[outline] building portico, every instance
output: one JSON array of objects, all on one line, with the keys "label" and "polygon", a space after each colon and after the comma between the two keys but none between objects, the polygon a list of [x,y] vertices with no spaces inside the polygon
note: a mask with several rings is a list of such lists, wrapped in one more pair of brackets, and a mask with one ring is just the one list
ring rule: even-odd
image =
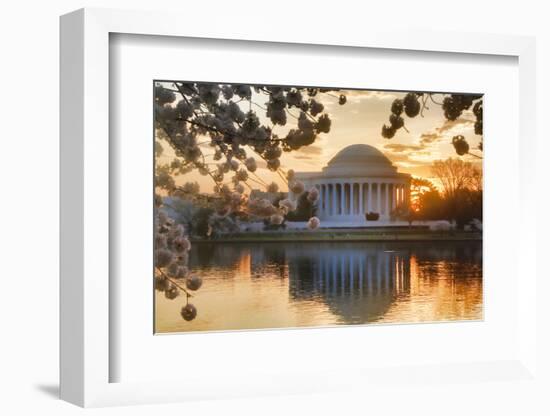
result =
[{"label": "building portico", "polygon": [[316,205],[318,217],[323,221],[342,221],[359,225],[365,225],[365,214],[370,212],[379,214],[379,220],[389,220],[391,212],[399,205],[408,205],[410,200],[410,174],[398,173],[397,169],[385,155],[377,149],[369,145],[357,144],[346,147],[330,160],[321,172],[296,172],[296,179],[302,181],[307,189],[315,186],[318,190],[320,195]]}]

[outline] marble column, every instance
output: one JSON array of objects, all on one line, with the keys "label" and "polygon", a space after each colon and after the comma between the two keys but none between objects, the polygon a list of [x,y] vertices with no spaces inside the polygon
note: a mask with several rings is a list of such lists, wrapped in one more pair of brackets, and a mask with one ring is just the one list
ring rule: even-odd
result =
[{"label": "marble column", "polygon": [[351,200],[352,200],[351,196],[353,191],[352,188],[352,183],[349,183],[348,186],[348,193],[346,196],[346,215],[350,215],[352,207],[351,206]]},{"label": "marble column", "polygon": [[384,203],[382,196],[382,191],[383,185],[380,181],[378,184],[378,204],[379,208],[378,212],[380,213],[380,216],[382,216],[383,207]]},{"label": "marble column", "polygon": [[338,213],[339,202],[338,197],[338,184],[333,184],[333,193],[334,193],[333,197],[333,201],[334,207],[333,206],[334,211],[334,215],[337,215]]},{"label": "marble column", "polygon": [[[373,199],[373,206],[375,211],[379,213],[381,213],[380,194],[380,183],[376,183],[376,188],[374,200]],[[375,202],[376,200],[376,203],[374,203]]]},{"label": "marble column", "polygon": [[388,216],[389,214],[389,205],[390,197],[389,188],[389,184],[387,183],[385,183],[385,192],[384,196],[385,204],[385,215]]},{"label": "marble column", "polygon": [[363,200],[364,196],[363,189],[365,184],[363,183],[359,183],[359,215],[363,216],[364,212],[363,204],[364,202]]},{"label": "marble column", "polygon": [[355,214],[354,211],[354,184],[352,181],[349,186],[350,191],[349,200],[350,201],[349,206],[349,215],[353,215]]},{"label": "marble column", "polygon": [[395,185],[392,183],[390,183],[389,186],[389,206],[388,215],[391,213],[394,207],[394,197]]},{"label": "marble column", "polygon": [[397,195],[397,187],[395,183],[393,183],[391,184],[390,203],[390,213],[394,208],[395,210],[397,199],[396,200]]},{"label": "marble column", "polygon": [[389,186],[389,204],[388,215],[391,213],[394,207],[394,197],[395,185],[392,183],[390,183]]},{"label": "marble column", "polygon": [[367,212],[371,212],[373,210],[373,206],[372,202],[373,198],[373,194],[372,190],[373,184],[374,183],[371,182],[367,183],[368,191],[367,208]]},{"label": "marble column", "polygon": [[324,204],[323,204],[325,201],[325,191],[323,185],[323,184],[322,184],[316,186],[319,186],[319,198],[317,201],[317,214],[321,215],[323,212]]},{"label": "marble column", "polygon": [[337,204],[336,197],[337,193],[336,192],[336,184],[333,183],[331,187],[332,187],[332,200],[331,211],[331,215],[333,215],[334,216],[337,212],[336,208]]},{"label": "marble column", "polygon": [[378,213],[379,211],[381,217],[383,209],[384,202],[382,196],[382,191],[383,185],[380,181],[378,184],[378,204],[379,208]]},{"label": "marble column", "polygon": [[346,213],[346,202],[347,194],[346,187],[346,183],[343,183],[342,186],[341,205],[341,215],[345,215]]},{"label": "marble column", "polygon": [[318,216],[322,214],[322,198],[323,194],[322,185],[314,185],[317,187],[319,194],[317,202],[316,200],[317,214]]},{"label": "marble column", "polygon": [[325,215],[328,215],[329,213],[329,208],[328,206],[329,202],[328,195],[329,189],[327,184],[325,184],[324,183],[323,188],[325,188],[325,192],[323,195],[323,205],[325,213]]},{"label": "marble column", "polygon": [[340,207],[339,214],[342,215],[344,214],[345,204],[345,185],[344,183],[340,183]]},{"label": "marble column", "polygon": [[387,187],[385,183],[381,183],[381,212],[386,212],[387,193]]},{"label": "marble column", "polygon": [[391,213],[392,195],[392,188],[391,183],[386,183],[386,196],[385,194],[386,200],[386,215],[389,215],[390,211]]},{"label": "marble column", "polygon": [[384,195],[385,187],[383,183],[379,183],[379,200],[380,210],[379,210],[381,217],[384,211],[385,203]]},{"label": "marble column", "polygon": [[329,215],[333,215],[333,196],[334,188],[332,184],[328,184],[328,196],[327,194],[328,201]]},{"label": "marble column", "polygon": [[331,186],[330,184],[326,184],[326,195],[325,199],[326,211],[327,215],[331,215]]},{"label": "marble column", "polygon": [[325,194],[326,196],[326,185],[322,184],[320,186],[320,193],[318,203],[320,213],[324,216],[326,213]]}]

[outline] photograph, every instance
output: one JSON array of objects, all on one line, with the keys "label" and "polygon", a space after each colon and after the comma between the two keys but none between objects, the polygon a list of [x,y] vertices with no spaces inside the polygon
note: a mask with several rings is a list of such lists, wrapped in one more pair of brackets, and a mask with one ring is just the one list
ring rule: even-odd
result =
[{"label": "photograph", "polygon": [[485,2],[466,0],[446,8],[436,1],[338,2],[172,1],[89,0],[85,2],[22,0],[2,4],[3,101],[2,203],[3,273],[1,372],[0,416],[87,416],[148,416],[159,413],[199,416],[333,416],[361,412],[385,416],[452,416],[457,415],[550,416],[550,318],[550,281],[545,260],[550,250],[547,208],[550,94],[550,28],[547,2]]},{"label": "photograph", "polygon": [[415,91],[170,80],[153,80],[154,195],[150,196],[154,209],[153,268],[154,334],[386,324],[483,321],[483,94],[478,92],[448,91]]}]

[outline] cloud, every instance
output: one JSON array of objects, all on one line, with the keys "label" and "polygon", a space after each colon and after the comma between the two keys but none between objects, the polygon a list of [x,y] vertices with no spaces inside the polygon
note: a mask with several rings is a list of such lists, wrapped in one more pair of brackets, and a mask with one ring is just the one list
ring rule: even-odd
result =
[{"label": "cloud", "polygon": [[[431,170],[431,160],[419,160],[412,156],[408,154],[400,153],[392,153],[387,156],[395,166],[399,169],[403,169],[407,172],[412,174],[416,176],[424,177],[430,174]],[[430,153],[428,152],[421,152],[424,153]]]},{"label": "cloud", "polygon": [[474,120],[461,117],[453,121],[450,120],[446,120],[441,127],[436,128],[436,131],[441,134],[451,130],[455,130],[458,128],[462,130],[473,125],[475,122]]},{"label": "cloud", "polygon": [[387,156],[392,162],[400,165],[415,166],[420,166],[429,163],[428,161],[415,158],[416,154],[395,153],[391,153]]},{"label": "cloud", "polygon": [[420,151],[424,149],[424,147],[420,145],[409,145],[397,143],[391,143],[389,144],[385,144],[384,147],[385,150],[389,150],[391,152],[397,153],[401,153],[409,151]]},{"label": "cloud", "polygon": [[470,119],[461,117],[454,121],[446,120],[441,126],[436,128],[432,131],[425,133],[421,134],[419,142],[419,145],[425,148],[432,144],[443,140],[448,138],[453,135],[463,134],[472,127],[475,121]]},{"label": "cloud", "polygon": [[438,153],[430,150],[426,150],[430,143],[412,144],[390,143],[383,146],[387,156],[396,167],[404,169],[408,172],[418,175],[424,175],[430,171],[433,160]]},{"label": "cloud", "polygon": [[301,153],[311,154],[314,155],[318,155],[322,154],[322,149],[320,146],[314,145],[308,145],[310,146],[305,146],[300,148],[298,152]]},{"label": "cloud", "polygon": [[343,90],[342,93],[346,95],[348,102],[359,103],[364,100],[370,99],[387,100],[392,100],[398,97],[396,94],[397,93],[385,91],[361,90]]},{"label": "cloud", "polygon": [[410,160],[410,158],[408,154],[398,153],[392,153],[387,155],[389,159],[393,162],[409,162]]},{"label": "cloud", "polygon": [[[332,95],[337,95],[342,94],[346,96],[347,100],[347,104],[360,104],[365,101],[370,100],[390,101],[398,97],[398,93],[386,91],[364,90],[351,90],[341,89],[343,90],[331,92]],[[322,94],[315,98],[322,102],[326,109],[328,110],[339,106],[337,97],[335,97]],[[351,114],[357,115],[360,112],[357,110],[350,110]]]},{"label": "cloud", "polygon": [[323,153],[321,147],[317,145],[310,145],[308,146],[301,147],[298,151],[294,152],[293,157],[300,160],[318,160],[320,155]]},{"label": "cloud", "polygon": [[442,139],[443,136],[441,134],[433,132],[429,132],[431,133],[423,133],[420,137],[420,145],[425,148],[426,147],[432,143],[436,142]]},{"label": "cloud", "polygon": [[433,133],[426,133],[421,135],[419,143],[417,144],[390,143],[383,146],[383,151],[389,153],[389,157],[393,160],[404,160],[422,163],[426,163],[426,161],[430,161],[437,152],[429,149],[432,142],[439,140],[443,136]]}]

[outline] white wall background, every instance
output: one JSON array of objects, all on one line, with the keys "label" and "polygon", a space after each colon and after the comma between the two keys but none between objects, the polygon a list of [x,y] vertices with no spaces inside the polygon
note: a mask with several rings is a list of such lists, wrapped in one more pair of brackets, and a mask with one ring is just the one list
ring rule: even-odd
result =
[{"label": "white wall background", "polygon": [[[412,28],[427,24],[435,30],[467,31],[536,35],[538,44],[538,112],[540,175],[548,177],[542,168],[549,153],[547,121],[550,111],[550,32],[545,2],[525,0],[515,2],[467,0],[450,2],[393,0],[388,2],[361,2],[350,0],[304,2],[281,0],[266,2],[244,0],[197,2],[158,0],[90,0],[86,2],[62,0],[22,0],[15,2],[4,2],[0,13],[1,57],[0,119],[2,123],[0,157],[2,200],[0,206],[2,278],[4,283],[0,295],[1,338],[0,343],[0,413],[8,415],[27,414],[77,414],[83,410],[57,400],[58,352],[58,162],[58,16],[83,6],[175,10],[189,12],[189,19],[202,19],[205,25],[231,25],[241,32],[257,25],[276,24],[283,30],[290,25],[307,30],[308,25],[322,25],[327,31],[338,30],[338,25],[353,25],[360,37],[361,28],[374,22],[390,21]],[[290,397],[232,401],[92,410],[98,414],[148,414],[155,412],[200,414],[260,414],[264,415],[312,413],[329,414],[361,413],[368,414],[529,414],[548,414],[548,403],[543,407],[541,398],[544,392],[500,383],[481,392],[476,386],[463,385],[419,387],[396,396],[389,385],[385,395],[371,398],[367,390],[363,397],[351,397],[343,393],[322,396]],[[546,214],[548,185],[540,181],[540,219]],[[548,365],[549,338],[547,329],[539,333],[547,348],[540,358]],[[543,221],[539,235],[539,245],[546,244],[542,237],[548,234],[548,225]],[[541,295],[548,294],[550,285],[544,283],[537,289]],[[541,313],[548,313],[549,307],[541,303]]]}]

